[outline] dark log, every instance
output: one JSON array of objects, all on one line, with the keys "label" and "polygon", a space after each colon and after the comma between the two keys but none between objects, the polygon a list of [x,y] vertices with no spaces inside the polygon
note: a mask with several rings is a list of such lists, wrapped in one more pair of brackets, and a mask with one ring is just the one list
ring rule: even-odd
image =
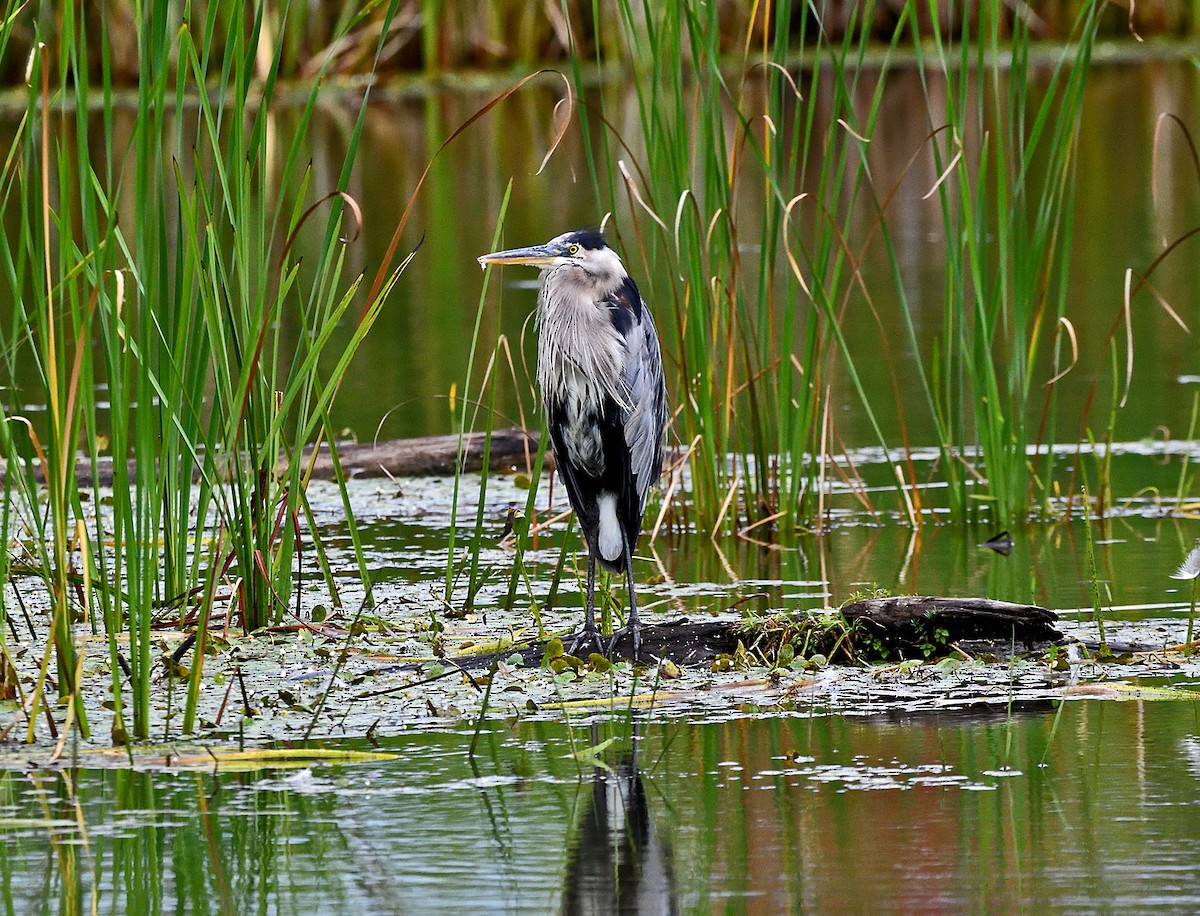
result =
[{"label": "dark log", "polygon": [[[369,443],[343,443],[338,445],[338,454],[345,474],[350,477],[449,475],[454,473],[459,445],[458,434]],[[531,467],[538,448],[538,434],[515,428],[492,431],[490,458],[490,471]],[[463,438],[463,469],[467,471],[482,470],[485,439],[485,433],[471,433]],[[314,467],[313,477],[330,480],[333,476],[333,467],[328,448],[323,445]]]},{"label": "dark log", "polygon": [[[738,621],[707,620],[693,623],[687,617],[665,623],[642,626],[640,631],[641,643],[641,659],[648,660],[659,658],[669,659],[681,665],[693,665],[710,662],[719,655],[735,651],[738,639],[733,630]],[[540,664],[545,650],[545,642],[538,642],[517,650],[526,666]],[[632,642],[628,633],[622,633],[613,648],[612,657],[617,659],[628,658],[632,652]]]},{"label": "dark log", "polygon": [[1014,642],[1023,646],[1059,639],[1063,636],[1053,625],[1058,616],[1051,611],[1037,606],[1023,605],[980,598],[898,596],[864,600],[845,605],[840,611],[849,623],[860,621],[879,635],[886,645],[907,655],[923,649],[937,630],[944,630],[947,635],[937,642],[954,643],[964,640],[991,640],[1007,644]]},{"label": "dark log", "polygon": [[[856,657],[867,661],[882,658],[928,658],[930,645],[935,646],[935,657],[949,651],[951,645],[972,641],[971,649],[1006,656],[1014,644],[1026,649],[1063,638],[1052,625],[1058,616],[1044,608],[978,598],[921,597],[905,596],[865,600],[850,604],[840,609],[847,622],[867,630],[888,650],[884,653],[873,652],[865,639],[854,638]],[[735,653],[739,642],[755,643],[753,634],[745,632],[746,620],[707,620],[695,622],[683,617],[674,621],[642,627],[642,660],[665,658],[686,666],[712,662],[718,655]],[[540,665],[546,646],[541,641],[504,650],[502,658],[518,653],[524,665]],[[455,658],[456,663],[473,670],[484,668],[495,658],[494,654]],[[628,634],[623,634],[614,648],[614,658],[628,658],[632,648]],[[773,656],[773,651],[765,643],[758,648]]]},{"label": "dark log", "polygon": [[[391,440],[374,443],[340,442],[337,447],[344,473],[349,477],[416,476],[453,475],[460,441],[457,434],[438,436]],[[538,434],[515,428],[493,430],[490,457],[490,471],[500,471],[531,466],[538,447]],[[469,433],[463,439],[463,470],[478,471],[482,469],[485,433]],[[329,448],[325,443],[317,457],[312,476],[318,479],[333,479],[334,473]],[[113,481],[113,463],[111,457],[97,460],[95,480],[100,486],[110,486]],[[90,460],[77,460],[75,470],[77,486],[84,487],[94,485]],[[129,478],[134,479],[136,464],[130,459],[128,466]],[[41,467],[34,467],[35,480],[44,483]],[[548,454],[545,465],[552,467],[552,459]],[[310,448],[305,450],[305,457],[312,455]],[[4,465],[0,461],[0,480]]]}]

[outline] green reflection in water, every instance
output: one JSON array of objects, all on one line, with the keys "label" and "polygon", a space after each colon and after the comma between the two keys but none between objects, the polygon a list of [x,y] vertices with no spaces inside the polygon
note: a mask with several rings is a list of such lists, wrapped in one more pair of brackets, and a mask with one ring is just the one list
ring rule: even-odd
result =
[{"label": "green reflection in water", "polygon": [[[652,904],[658,912],[1013,910],[1023,908],[1164,906],[1182,911],[1200,905],[1200,816],[1200,712],[1193,704],[1080,701],[1067,704],[1057,724],[1049,704],[907,717],[748,718],[729,721],[642,724],[634,777],[628,722],[586,726],[534,721],[492,727],[473,766],[463,731],[400,735],[383,742],[399,759],[385,764],[221,775],[90,770],[4,774],[0,871],[12,912],[86,912],[96,903],[100,912],[546,912]],[[569,753],[611,738],[602,768]]]}]

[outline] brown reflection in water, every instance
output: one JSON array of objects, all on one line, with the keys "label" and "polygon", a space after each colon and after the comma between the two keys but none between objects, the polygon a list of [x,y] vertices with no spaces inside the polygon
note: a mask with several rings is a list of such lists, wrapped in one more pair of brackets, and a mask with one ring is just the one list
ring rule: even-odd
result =
[{"label": "brown reflection in water", "polygon": [[699,883],[681,883],[681,893],[700,896],[712,911],[722,911],[732,897],[745,912],[996,912],[1042,905],[1090,906],[1085,901],[1109,901],[1116,908],[1163,895],[1175,901],[1200,899],[1200,888],[1190,876],[1181,880],[1181,863],[1200,842],[1195,769],[1181,765],[1180,756],[1195,745],[1200,713],[1192,704],[1071,702],[1059,717],[1051,704],[997,704],[977,710],[882,718],[759,719],[728,722],[678,735],[665,771],[685,769],[693,778],[670,797],[677,873]]}]

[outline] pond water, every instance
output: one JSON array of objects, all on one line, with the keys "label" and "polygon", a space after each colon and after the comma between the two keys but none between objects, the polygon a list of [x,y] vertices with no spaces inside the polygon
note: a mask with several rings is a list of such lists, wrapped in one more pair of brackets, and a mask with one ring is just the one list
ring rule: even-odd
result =
[{"label": "pond water", "polygon": [[[595,210],[582,146],[573,130],[541,174],[534,174],[547,144],[559,87],[552,85],[509,100],[436,162],[404,243],[410,247],[426,240],[368,341],[335,409],[336,422],[365,439],[451,431],[447,397],[452,385],[462,386],[482,278],[474,258],[488,250],[507,180],[514,181],[504,236],[506,245],[533,244],[573,227],[597,224],[606,214]],[[1163,127],[1155,159],[1155,122],[1161,113],[1175,113],[1195,132],[1190,114],[1200,109],[1200,71],[1186,59],[1098,64],[1090,71],[1081,131],[1069,316],[1079,333],[1079,363],[1058,388],[1065,408],[1059,435],[1070,439],[1078,433],[1077,411],[1100,374],[1111,375],[1108,330],[1121,311],[1125,268],[1145,269],[1170,241],[1193,228],[1200,199],[1200,181],[1182,135]],[[928,149],[925,105],[917,73],[900,69],[890,74],[870,160],[877,188],[898,188],[888,216],[924,353],[942,329],[945,259],[937,201],[923,199],[937,173],[930,156],[918,156],[917,178],[901,181],[902,171],[913,155]],[[351,190],[363,203],[365,233],[358,256],[370,271],[378,263],[415,182],[441,138],[494,95],[487,92],[378,103],[368,119],[360,167]],[[1147,296],[1134,303],[1134,371],[1127,406],[1116,418],[1118,440],[1186,433],[1200,368],[1194,337],[1185,333]],[[535,299],[532,270],[508,269],[499,276],[483,319],[482,340],[491,343],[499,333],[520,342],[530,371],[534,360],[533,333],[527,322]],[[1157,269],[1153,286],[1190,325],[1200,309],[1200,288],[1192,280],[1195,239]],[[873,322],[865,318],[845,324],[848,349],[858,356],[864,384],[874,393],[891,390],[885,362],[865,359],[882,344]],[[847,380],[834,376],[834,398],[842,413],[837,426],[849,447],[875,444],[876,439]],[[330,106],[313,152],[332,182],[342,164],[339,152],[353,112]],[[899,322],[890,270],[881,245],[870,248],[860,269],[885,319]],[[630,270],[655,309],[670,359],[668,278],[631,263]],[[623,113],[615,128],[636,149],[636,99],[627,85],[603,86],[608,111]],[[908,441],[916,445],[934,442],[931,423],[914,399],[903,407]],[[516,423],[521,409],[511,383],[498,391],[499,409]],[[863,237],[874,216],[865,208],[849,213],[848,235]],[[880,418],[890,445],[904,441],[890,406]],[[524,411],[531,409],[532,373],[516,366]],[[676,202],[656,202],[668,222]],[[613,218],[628,232],[626,205]]]},{"label": "pond water", "polygon": [[[629,763],[632,728],[628,723],[526,722],[489,725],[470,760],[466,729],[402,734],[381,743],[396,759],[382,763],[224,774],[85,769],[0,774],[0,876],[13,913],[63,912],[394,913],[989,912],[1027,910],[1190,911],[1200,904],[1200,704],[1078,701],[1055,711],[1050,704],[902,717],[808,717],[640,723],[635,764]],[[608,739],[605,770],[577,751]]]},{"label": "pond water", "polygon": [[[1104,522],[1086,521],[1078,510],[1071,519],[1014,530],[1011,553],[1002,554],[981,546],[992,530],[929,523],[916,531],[907,526],[899,505],[873,519],[848,507],[834,512],[831,528],[821,537],[808,536],[769,546],[734,537],[717,542],[702,533],[665,531],[652,543],[642,541],[638,549],[641,605],[650,620],[728,611],[802,610],[840,604],[853,593],[878,586],[895,594],[984,595],[999,600],[1043,605],[1066,617],[1089,617],[1097,593],[1108,618],[1186,617],[1191,584],[1170,577],[1200,535],[1200,518],[1173,498],[1183,454],[1200,461],[1200,445],[1179,443],[1181,454],[1163,463],[1136,446],[1113,458],[1113,480],[1137,479],[1148,492],[1121,502]],[[442,596],[448,552],[452,481],[426,478],[399,482],[363,480],[352,483],[350,502],[358,535],[368,542],[373,583],[420,609]],[[517,474],[490,475],[483,514],[476,607],[483,616],[507,597],[514,560],[512,548],[501,541],[510,509],[524,510],[527,494]],[[570,551],[554,602],[565,625],[574,625],[580,609],[584,556],[579,536],[560,522],[541,533],[523,561],[530,575],[517,594],[546,606],[563,547]],[[313,491],[314,509],[326,546],[342,572],[351,608],[361,593],[352,556],[351,535],[338,494],[323,485]],[[479,476],[465,475],[460,496],[458,545],[473,541]],[[538,519],[544,520],[564,508],[561,488],[552,492],[545,479],[534,502]],[[860,456],[855,466],[868,479],[890,470],[890,464]],[[453,603],[464,607],[469,575],[456,576]],[[1089,523],[1095,562],[1094,571],[1087,555]]]},{"label": "pond water", "polygon": [[[585,912],[990,911],[1028,909],[1197,910],[1200,899],[1200,703],[1080,700],[874,716],[740,709],[649,718],[638,724],[637,781],[631,776],[632,725],[620,716],[591,723],[560,715],[488,719],[472,760],[469,728],[382,728],[376,739],[393,761],[235,773],[24,766],[14,757],[0,777],[0,879],[10,912]],[[869,517],[839,493],[827,535],[771,547],[670,532],[640,550],[662,573],[643,592],[650,619],[715,611],[819,607],[876,584],[898,593],[976,595],[1046,606],[1086,620],[1096,591],[1108,618],[1178,626],[1187,613],[1188,587],[1168,577],[1200,534],[1180,473],[1200,452],[1184,436],[1200,371],[1196,341],[1150,305],[1136,320],[1136,365],[1112,473],[1118,508],[1094,528],[1095,570],[1079,516],[1018,530],[1010,556],[978,547],[991,532],[930,524],[914,532],[886,489],[890,463],[862,456],[859,469],[880,479],[879,516]],[[363,439],[447,432],[451,386],[462,382],[481,279],[474,259],[487,249],[506,182],[515,181],[505,240],[523,245],[599,219],[586,186],[564,195],[582,173],[583,153],[571,135],[542,176],[532,175],[546,145],[555,94],[534,89],[482,124],[435,167],[406,244],[427,240],[360,355],[335,409],[335,423]],[[1168,135],[1158,160],[1158,206],[1151,182],[1152,135],[1159,111],[1196,112],[1200,77],[1188,61],[1098,65],[1091,73],[1083,128],[1072,287],[1083,367],[1065,383],[1063,399],[1081,401],[1107,363],[1105,334],[1120,305],[1124,269],[1149,265],[1166,240],[1193,227],[1200,189],[1179,136]],[[376,265],[416,179],[441,138],[486,101],[487,93],[378,101],[370,112],[352,192],[363,204],[364,232],[355,271]],[[448,511],[445,480],[356,484],[352,502],[374,577],[410,618],[435,605],[446,563]],[[940,307],[942,260],[917,195],[896,216],[901,261],[932,314]],[[880,165],[906,162],[927,131],[915,76],[900,73],[885,100],[887,130],[876,141]],[[483,567],[499,570],[477,595],[481,614],[500,602],[513,555],[495,543],[507,508],[525,501],[511,475],[489,481]],[[332,187],[355,109],[333,98],[323,104],[312,131],[315,174]],[[521,340],[534,292],[514,271],[502,310],[486,310],[482,338]],[[1155,286],[1194,325],[1200,291],[1185,253],[1164,265]],[[336,498],[317,517],[348,591],[354,588],[349,533]],[[564,537],[561,525],[544,535],[529,558],[533,599],[543,601]],[[853,448],[873,441],[846,390],[842,433]],[[578,581],[573,572],[561,586],[559,621],[578,620]],[[1182,673],[1156,682],[1194,690],[1194,678]],[[519,396],[508,391],[501,411],[516,420]],[[909,422],[911,441],[928,442],[928,430]],[[877,341],[865,335],[850,349],[869,353]],[[526,376],[519,378],[521,404],[532,405]],[[598,757],[571,754],[610,740]]]},{"label": "pond water", "polygon": [[[475,259],[489,249],[509,179],[513,190],[503,232],[506,245],[533,244],[571,228],[597,224],[606,216],[596,208],[579,131],[570,130],[542,172],[535,174],[549,144],[561,80],[528,87],[469,129],[434,162],[401,243],[402,251],[422,246],[361,349],[332,412],[334,425],[364,440],[445,433],[453,429],[448,399],[453,386],[461,395],[483,276]],[[1169,124],[1161,128],[1155,156],[1156,123],[1161,113],[1175,114],[1194,131],[1189,115],[1200,108],[1200,69],[1180,58],[1106,62],[1103,47],[1089,73],[1080,137],[1069,313],[1081,347],[1077,367],[1057,385],[1064,408],[1059,437],[1077,436],[1077,412],[1099,376],[1111,376],[1108,335],[1121,310],[1125,269],[1145,270],[1168,243],[1194,228],[1200,185],[1185,137]],[[509,84],[503,81],[474,90],[410,95],[380,87],[373,97],[349,191],[362,207],[362,235],[347,250],[347,271],[373,277],[418,180],[444,138]],[[938,204],[925,196],[938,174],[928,148],[928,119],[919,76],[901,66],[889,74],[870,163],[878,189],[895,189],[888,218],[922,350],[926,354],[943,326],[945,255]],[[1134,302],[1134,371],[1127,406],[1115,417],[1118,441],[1186,434],[1200,371],[1194,340],[1147,296]],[[536,346],[529,320],[535,299],[533,271],[506,269],[493,284],[479,334],[485,350],[502,333],[513,343],[517,378],[497,390],[499,414],[514,425],[533,410],[532,374]],[[352,93],[331,92],[318,104],[300,160],[313,159],[313,195],[335,188],[361,99]],[[1156,269],[1153,288],[1188,323],[1200,308],[1200,288],[1192,280],[1195,239]],[[585,104],[611,112],[615,130],[639,156],[636,95],[626,83],[608,82],[594,89]],[[846,345],[859,359],[863,382],[873,393],[891,390],[886,361],[866,359],[882,345],[873,320],[846,322]],[[847,379],[835,376],[833,393],[841,436],[850,448],[876,444],[876,438]],[[885,320],[899,320],[894,285],[882,245],[868,248],[860,270]],[[671,357],[668,262],[662,258],[652,274],[633,262],[628,266],[658,315],[667,357]],[[914,397],[903,409],[907,441],[917,446],[935,441],[930,419]],[[270,117],[280,156],[296,130],[300,112],[283,106]],[[890,445],[902,444],[896,413],[888,398],[879,418]],[[864,237],[875,216],[862,208],[848,213],[847,235]],[[119,149],[130,134],[134,110],[117,109],[112,129]],[[123,223],[138,216],[129,182],[115,199]],[[316,261],[316,233],[300,235],[296,250]],[[11,138],[18,122],[12,114],[0,116],[0,142]],[[613,217],[623,233],[631,230],[629,206],[625,200]],[[269,188],[290,208],[295,187]],[[670,217],[676,201],[655,202]],[[912,177],[902,181],[905,166],[916,156]],[[896,352],[897,369],[903,376],[906,357]]]}]

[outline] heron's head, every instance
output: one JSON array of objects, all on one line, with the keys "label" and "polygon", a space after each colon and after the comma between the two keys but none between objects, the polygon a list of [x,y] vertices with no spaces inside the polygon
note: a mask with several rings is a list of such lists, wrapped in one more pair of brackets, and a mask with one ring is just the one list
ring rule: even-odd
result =
[{"label": "heron's head", "polygon": [[556,272],[556,268],[576,268],[594,282],[606,283],[620,281],[627,275],[616,252],[609,247],[602,233],[594,229],[583,229],[562,234],[544,245],[500,251],[478,257],[481,268],[485,268],[490,264],[516,264],[529,265]]}]

